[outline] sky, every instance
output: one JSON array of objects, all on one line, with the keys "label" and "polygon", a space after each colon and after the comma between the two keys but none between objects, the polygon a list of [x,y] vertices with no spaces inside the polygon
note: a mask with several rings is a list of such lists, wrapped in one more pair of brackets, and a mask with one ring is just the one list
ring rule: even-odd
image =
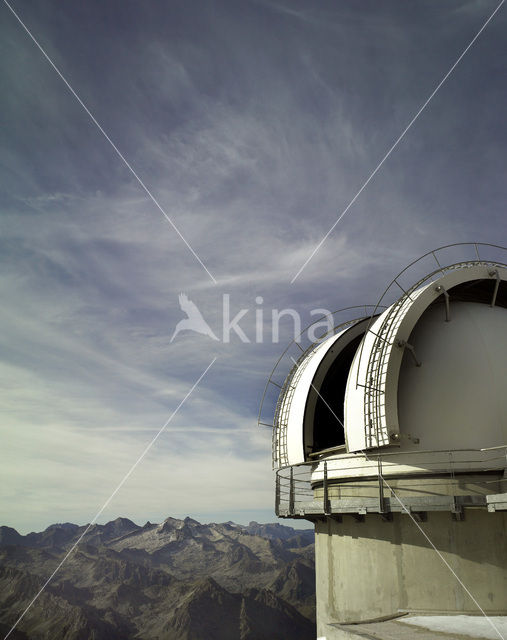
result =
[{"label": "sky", "polygon": [[[389,281],[417,256],[452,242],[506,243],[505,194],[506,8],[500,9],[297,278],[298,271],[498,5],[490,0],[385,0],[323,0],[317,4],[300,0],[90,1],[12,0],[12,7],[145,185],[144,189],[4,3],[0,7],[1,190],[0,195],[0,431],[0,522],[26,533],[59,522],[89,523],[212,361],[211,367],[101,514],[99,523],[124,515],[141,524],[188,515],[204,521],[275,521],[270,430],[257,427],[257,414],[265,382],[280,352],[293,336],[293,320],[283,317],[277,343],[271,339],[271,310],[291,308],[308,324],[312,310],[376,303]],[[183,314],[178,294],[186,293],[219,339],[185,330],[170,340]],[[224,299],[231,317],[246,309],[239,322],[248,342],[235,333],[223,340]],[[256,311],[263,316],[263,343],[256,337]]]}]

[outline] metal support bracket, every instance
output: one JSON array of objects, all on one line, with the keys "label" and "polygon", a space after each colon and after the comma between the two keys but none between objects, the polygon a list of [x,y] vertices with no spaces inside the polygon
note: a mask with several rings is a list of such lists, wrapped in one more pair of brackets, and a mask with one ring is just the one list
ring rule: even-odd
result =
[{"label": "metal support bracket", "polygon": [[377,461],[378,471],[378,482],[379,496],[378,494],[379,502],[378,507],[381,514],[385,512],[384,489],[383,485],[382,466],[382,461],[380,455]]},{"label": "metal support bracket", "polygon": [[404,440],[407,440],[415,444],[419,444],[420,440],[419,438],[410,434],[405,434],[392,431],[389,435],[390,441],[394,443],[399,443]]},{"label": "metal support bracket", "polygon": [[324,462],[323,479],[323,509],[325,515],[330,515],[331,512],[328,491],[328,482],[327,465],[327,461]]},{"label": "metal support bracket", "polygon": [[446,322],[450,322],[450,298],[449,294],[446,290],[442,285],[439,285],[435,287],[435,291],[444,295],[445,300],[446,316]]},{"label": "metal support bracket", "polygon": [[426,511],[414,510],[409,506],[408,508],[403,508],[405,509],[401,512],[412,517],[415,521],[420,522],[426,522],[427,520],[427,513]]},{"label": "metal support bracket", "polygon": [[289,513],[290,515],[294,515],[295,496],[295,487],[293,469],[291,466],[290,471],[290,476],[289,499]]},{"label": "metal support bracket", "polygon": [[455,500],[454,503],[451,514],[453,520],[456,521],[463,521],[464,519],[464,510],[462,506],[458,504],[457,505]]},{"label": "metal support bracket", "polygon": [[416,367],[420,367],[422,363],[418,360],[413,346],[404,340],[398,340],[396,345],[400,348],[408,349],[410,352],[414,361]]},{"label": "metal support bracket", "polygon": [[275,513],[277,517],[279,516],[280,512],[280,477],[278,473],[276,474],[275,503]]},{"label": "metal support bracket", "polygon": [[493,270],[489,272],[489,277],[496,277],[496,280],[493,294],[490,306],[493,307],[495,306],[497,296],[500,283],[501,280],[500,275],[497,269]]},{"label": "metal support bracket", "polygon": [[411,511],[411,514],[414,519],[418,522],[422,523],[427,521],[427,512],[423,511]]}]

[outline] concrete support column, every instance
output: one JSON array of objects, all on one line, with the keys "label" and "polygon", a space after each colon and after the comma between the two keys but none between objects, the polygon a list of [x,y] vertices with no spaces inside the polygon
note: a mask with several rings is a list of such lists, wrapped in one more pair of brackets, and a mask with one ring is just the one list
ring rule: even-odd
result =
[{"label": "concrete support column", "polygon": [[[366,515],[363,522],[347,514],[340,522],[331,517],[319,519],[315,524],[316,538],[315,543],[318,635],[324,635],[325,625],[331,622],[349,623],[396,615],[400,610],[443,612],[477,612],[477,607],[407,514],[394,513],[392,521],[384,521],[379,514]],[[454,520],[449,512],[429,512],[426,522],[421,523],[428,536],[486,613],[506,615],[507,609],[507,516],[505,512],[489,513],[484,509],[466,509],[464,521]]]}]

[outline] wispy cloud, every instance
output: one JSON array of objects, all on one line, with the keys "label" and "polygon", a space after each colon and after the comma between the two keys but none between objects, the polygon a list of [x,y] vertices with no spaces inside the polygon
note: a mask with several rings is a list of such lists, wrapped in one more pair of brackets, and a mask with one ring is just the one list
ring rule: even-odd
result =
[{"label": "wispy cloud", "polygon": [[[226,345],[187,332],[168,342],[181,315],[177,294],[187,292],[216,332],[221,327],[222,293],[230,294],[232,312],[249,308],[241,326],[253,337],[255,296],[263,296],[269,334],[269,309],[292,306],[304,316],[315,306],[333,310],[350,304],[374,303],[391,277],[417,255],[447,242],[505,236],[502,119],[503,78],[498,60],[505,17],[501,16],[429,110],[307,269],[299,286],[288,290],[286,283],[345,206],[405,122],[491,8],[474,3],[434,7],[423,2],[376,5],[367,12],[346,3],[326,2],[310,10],[306,4],[202,2],[196,4],[137,8],[103,3],[15,6],[163,206],[219,280],[215,288],[72,99],[19,27],[6,16],[1,25],[0,62],[4,90],[0,99],[7,127],[3,128],[0,258],[2,434],[2,511],[5,523],[27,530],[58,520],[87,521],[206,364],[219,356],[209,378],[126,485],[107,515],[127,515],[139,521],[172,513],[235,513],[243,509],[271,511],[270,434],[253,427],[264,381],[282,345],[233,342]],[[292,338],[288,323],[281,338]]]}]

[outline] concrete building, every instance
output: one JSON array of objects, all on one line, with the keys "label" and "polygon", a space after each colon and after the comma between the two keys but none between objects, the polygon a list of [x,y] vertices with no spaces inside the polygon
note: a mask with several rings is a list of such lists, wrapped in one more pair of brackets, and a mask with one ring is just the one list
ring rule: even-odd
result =
[{"label": "concrete building", "polygon": [[[434,268],[409,287],[402,283],[404,272],[394,280],[381,300],[382,304],[396,288],[401,295],[393,301],[338,325],[327,336],[302,352],[281,385],[273,422],[273,459],[276,470],[276,512],[281,518],[305,518],[316,525],[317,636],[322,639],[349,638],[440,637],[438,630],[428,631],[438,614],[457,624],[458,616],[480,616],[489,634],[475,637],[501,637],[507,611],[507,499],[506,487],[507,419],[507,267],[499,258],[484,259],[478,255],[488,247],[475,244],[475,259],[444,263],[445,249],[433,252],[417,263],[418,268],[434,259]],[[415,627],[407,626],[420,614],[429,626]],[[273,373],[268,384],[277,384]]]}]

